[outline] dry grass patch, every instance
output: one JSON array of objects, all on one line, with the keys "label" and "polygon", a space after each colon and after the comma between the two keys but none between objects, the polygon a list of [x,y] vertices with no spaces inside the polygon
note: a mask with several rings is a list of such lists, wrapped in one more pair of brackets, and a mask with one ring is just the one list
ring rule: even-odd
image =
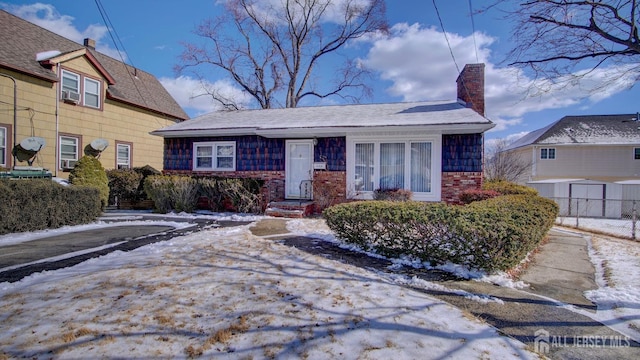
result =
[{"label": "dry grass patch", "polygon": [[237,321],[226,328],[217,331],[206,339],[202,346],[189,345],[184,350],[188,357],[193,358],[202,356],[204,352],[212,348],[217,343],[227,344],[232,338],[235,335],[241,334],[247,331],[250,327],[247,321],[248,315],[245,314],[238,317]]}]

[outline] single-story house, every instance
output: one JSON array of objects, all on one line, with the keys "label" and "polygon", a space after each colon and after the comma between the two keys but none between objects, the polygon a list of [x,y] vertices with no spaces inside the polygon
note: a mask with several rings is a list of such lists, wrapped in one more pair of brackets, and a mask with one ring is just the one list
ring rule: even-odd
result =
[{"label": "single-story house", "polygon": [[164,138],[164,173],[187,175],[257,178],[265,181],[267,201],[314,198],[330,189],[336,196],[334,203],[351,199],[371,199],[376,189],[406,189],[411,191],[414,200],[457,202],[459,194],[466,189],[480,188],[483,178],[483,134],[495,125],[484,116],[484,64],[468,64],[457,79],[458,100],[377,104],[328,106],[214,112],[151,132]]}]

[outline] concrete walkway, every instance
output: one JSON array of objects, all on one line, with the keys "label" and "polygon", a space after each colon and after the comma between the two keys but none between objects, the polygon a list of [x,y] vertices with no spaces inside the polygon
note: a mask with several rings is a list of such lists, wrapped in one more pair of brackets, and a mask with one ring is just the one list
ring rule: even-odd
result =
[{"label": "concrete walkway", "polygon": [[[567,309],[566,304],[573,305],[577,308],[595,313],[597,306],[584,297],[583,291],[597,288],[595,281],[595,270],[588,256],[588,238],[582,235],[553,228],[549,235],[547,243],[543,245],[520,278],[531,286],[523,290],[497,286],[489,283],[464,280],[436,280],[443,277],[435,276],[428,270],[417,271],[407,268],[407,274],[439,283],[452,290],[463,290],[469,293],[486,297],[492,297],[495,301],[481,302],[447,291],[416,289],[427,293],[470,313],[498,329],[502,334],[516,339],[530,346],[534,350],[552,359],[640,359],[640,345],[605,325],[589,317]],[[330,243],[288,234],[285,219],[265,219],[250,229],[254,235],[277,240],[285,240],[284,243],[340,261],[362,266],[362,260],[353,261],[351,256],[339,255],[349,250],[336,250],[330,251],[329,247],[337,247]],[[372,258],[365,266],[390,273],[387,262]],[[597,346],[589,340],[597,338],[606,340]],[[313,244],[305,246],[305,241]]]}]

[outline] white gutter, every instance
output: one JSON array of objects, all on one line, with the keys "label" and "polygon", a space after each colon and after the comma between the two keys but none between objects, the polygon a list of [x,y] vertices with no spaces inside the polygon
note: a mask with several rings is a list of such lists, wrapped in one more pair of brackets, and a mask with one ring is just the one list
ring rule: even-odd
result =
[{"label": "white gutter", "polygon": [[369,134],[373,133],[378,134],[385,134],[413,132],[420,132],[442,134],[453,134],[468,133],[469,131],[484,132],[494,127],[493,123],[483,124],[450,124],[428,125],[400,125],[378,126],[328,127],[317,128],[319,127],[281,128],[273,129],[252,127],[219,129],[212,128],[208,129],[162,130],[158,130],[150,132],[151,135],[161,136],[166,138],[189,137],[228,136],[258,135],[268,138],[307,138],[315,136],[345,136],[353,134]]},{"label": "white gutter", "polygon": [[[59,150],[59,107],[61,87],[61,77],[60,79],[61,73],[60,64],[58,61],[56,64],[56,69],[58,80],[56,87],[55,106],[55,140],[54,138],[55,144],[55,153],[54,160],[55,158],[54,167],[54,177],[57,177],[57,174],[60,161],[59,156],[60,151]],[[80,149],[77,150],[80,151]]]}]

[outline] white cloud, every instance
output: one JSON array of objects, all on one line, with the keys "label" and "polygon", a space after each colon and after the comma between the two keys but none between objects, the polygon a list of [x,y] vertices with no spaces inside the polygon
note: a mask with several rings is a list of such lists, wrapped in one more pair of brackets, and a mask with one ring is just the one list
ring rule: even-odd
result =
[{"label": "white cloud", "polygon": [[251,100],[250,96],[235,86],[229,80],[220,80],[213,83],[203,80],[196,79],[188,76],[181,76],[177,78],[169,78],[165,77],[158,79],[183,109],[192,117],[211,112],[221,110],[222,106],[209,95],[206,93],[214,91],[229,99],[233,99],[240,107],[249,107]]},{"label": "white cloud", "polygon": [[[610,97],[631,87],[637,80],[640,71],[638,67],[612,67],[599,68],[589,72],[582,72],[553,83],[545,79],[534,80],[518,68],[501,68],[492,62],[490,47],[497,39],[479,32],[475,32],[475,42],[472,35],[464,37],[456,34],[447,33],[450,49],[443,33],[434,28],[425,28],[417,24],[398,23],[392,27],[389,36],[377,36],[367,39],[372,46],[363,63],[380,74],[381,79],[392,82],[387,90],[390,95],[400,97],[405,101],[443,100],[454,99],[456,95],[457,64],[460,69],[467,63],[485,62],[485,96],[487,117],[496,123],[496,127],[491,131],[500,131],[521,123],[524,114],[550,109],[555,109],[578,105],[587,101],[594,103]],[[623,75],[612,82],[606,82],[616,75]],[[576,81],[576,76],[582,76],[581,81]],[[451,53],[453,53],[456,63],[452,59]],[[478,48],[476,55],[475,44]]]},{"label": "white cloud", "polygon": [[[48,4],[38,3],[27,5],[15,5],[4,3],[0,3],[1,8],[23,19],[57,34],[80,44],[82,44],[85,38],[90,38],[96,40],[96,50],[121,61],[121,57],[118,51],[103,43],[102,40],[108,33],[108,27],[98,24],[91,24],[85,30],[80,30],[73,24],[75,17],[60,14],[53,5]],[[126,55],[123,54],[122,58],[126,59]]]}]

